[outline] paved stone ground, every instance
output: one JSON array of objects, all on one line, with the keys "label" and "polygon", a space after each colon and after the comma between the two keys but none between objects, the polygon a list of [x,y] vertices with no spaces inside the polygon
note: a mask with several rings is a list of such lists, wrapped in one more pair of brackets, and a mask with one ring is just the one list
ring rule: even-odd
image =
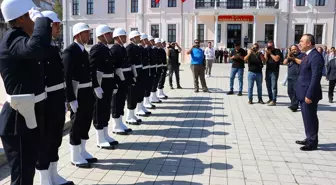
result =
[{"label": "paved stone ground", "polygon": [[[230,65],[216,64],[212,67],[214,77],[207,79],[208,86],[215,93],[193,93],[191,73],[187,65],[183,66],[181,77],[183,90],[166,90],[170,98],[157,106],[157,110],[153,111],[154,115],[148,118],[144,118],[144,123],[140,126],[133,126],[134,133],[128,136],[114,136],[121,144],[117,150],[101,150],[96,147],[95,131],[91,129],[88,150],[101,160],[91,169],[79,169],[72,166],[69,160],[68,135],[64,136],[63,143],[60,152],[60,158],[59,173],[78,184],[100,184],[104,185],[117,184],[196,184],[206,184],[238,185],[243,184],[286,185],[307,184],[336,185],[336,138],[335,105],[330,105],[326,99],[322,100],[319,107],[320,129],[320,149],[312,152],[302,152],[293,141],[304,138],[304,129],[300,112],[292,113],[287,108],[289,100],[286,94],[286,87],[279,85],[279,95],[278,106],[272,107],[257,104],[247,105],[247,72],[244,74],[244,97],[228,96],[224,93],[228,90]],[[0,168],[0,184],[9,184],[9,169],[7,165]],[[269,100],[266,96],[266,88],[264,83],[264,100]],[[280,80],[287,69],[282,68]],[[328,89],[323,80],[323,90]],[[36,174],[36,185],[39,179]],[[327,97],[325,92],[323,97]]]}]

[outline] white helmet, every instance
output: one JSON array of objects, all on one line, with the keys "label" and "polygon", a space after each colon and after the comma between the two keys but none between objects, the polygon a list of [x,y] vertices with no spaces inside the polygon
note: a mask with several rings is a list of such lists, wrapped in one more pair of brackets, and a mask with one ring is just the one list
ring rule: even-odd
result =
[{"label": "white helmet", "polygon": [[137,36],[138,36],[142,35],[137,31],[131,31],[129,34],[129,39],[131,39]]},{"label": "white helmet", "polygon": [[163,39],[161,39],[161,43],[165,43],[166,41]]},{"label": "white helmet", "polygon": [[120,28],[116,28],[113,32],[113,36],[114,38],[117,37],[122,36],[126,36],[126,31],[124,29]]},{"label": "white helmet", "polygon": [[109,26],[105,25],[98,25],[100,26],[96,27],[96,37],[98,37],[107,33],[111,33],[112,31]]},{"label": "white helmet", "polygon": [[153,39],[155,38],[150,35],[148,35],[148,40],[155,40]]},{"label": "white helmet", "polygon": [[4,0],[1,5],[1,10],[6,23],[17,18],[27,13],[28,13],[31,8],[36,7],[32,0]]},{"label": "white helmet", "polygon": [[148,39],[148,35],[144,33],[141,33],[140,41],[141,40]]},{"label": "white helmet", "polygon": [[80,23],[75,24],[73,27],[73,36],[75,36],[80,33],[86,31],[91,30],[89,26],[85,23],[80,22]]},{"label": "white helmet", "polygon": [[161,39],[157,38],[155,38],[154,42],[156,43],[154,44],[161,43]]},{"label": "white helmet", "polygon": [[47,17],[53,21],[55,23],[61,23],[61,22],[56,13],[52,11],[44,11],[40,13],[44,14],[42,15],[46,17]]}]

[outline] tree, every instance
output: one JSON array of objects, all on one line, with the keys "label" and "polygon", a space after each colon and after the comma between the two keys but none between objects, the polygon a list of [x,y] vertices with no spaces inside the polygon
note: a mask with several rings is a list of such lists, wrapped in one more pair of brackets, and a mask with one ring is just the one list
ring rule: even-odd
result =
[{"label": "tree", "polygon": [[63,20],[62,12],[63,14],[62,10],[62,6],[59,1],[60,0],[56,0],[56,1],[54,5],[54,10],[55,12],[58,16],[60,20]]}]

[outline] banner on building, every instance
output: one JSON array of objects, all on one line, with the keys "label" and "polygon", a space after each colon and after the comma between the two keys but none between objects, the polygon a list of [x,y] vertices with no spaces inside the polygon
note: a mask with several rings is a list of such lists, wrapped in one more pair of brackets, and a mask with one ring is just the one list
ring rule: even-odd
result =
[{"label": "banner on building", "polygon": [[254,21],[254,16],[252,15],[219,15],[218,17],[218,21],[237,21],[252,22]]}]

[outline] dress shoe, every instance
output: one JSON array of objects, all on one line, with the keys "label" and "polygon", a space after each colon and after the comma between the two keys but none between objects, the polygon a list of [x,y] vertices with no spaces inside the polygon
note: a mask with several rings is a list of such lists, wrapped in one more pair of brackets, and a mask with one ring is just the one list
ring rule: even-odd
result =
[{"label": "dress shoe", "polygon": [[238,96],[242,96],[242,92],[240,92],[236,95]]},{"label": "dress shoe", "polygon": [[183,88],[179,85],[178,84],[177,89],[181,89]]},{"label": "dress shoe", "polygon": [[297,107],[292,107],[289,109],[293,112],[297,112],[298,107],[297,109]]},{"label": "dress shoe", "polygon": [[170,86],[170,89],[173,90],[175,88],[172,86]]},{"label": "dress shoe", "polygon": [[301,141],[299,140],[298,140],[294,143],[301,145],[306,145],[307,144],[307,140],[306,139]]},{"label": "dress shoe", "polygon": [[249,99],[248,104],[253,104],[252,100],[250,100]]},{"label": "dress shoe", "polygon": [[227,95],[233,95],[235,93],[233,91],[229,91],[228,93],[227,91]]},{"label": "dress shoe", "polygon": [[263,100],[261,99],[257,102],[260,104],[265,104]]},{"label": "dress shoe", "polygon": [[200,91],[197,89],[195,89],[194,92],[197,93]]},{"label": "dress shoe", "polygon": [[305,151],[310,151],[317,150],[317,145],[315,146],[310,145],[306,145],[302,147],[301,146],[300,150]]},{"label": "dress shoe", "polygon": [[269,100],[265,103],[268,104],[272,102],[272,100]]},{"label": "dress shoe", "polygon": [[329,103],[333,103],[333,100],[329,99]]},{"label": "dress shoe", "polygon": [[206,92],[211,93],[208,89],[203,89],[203,92]]},{"label": "dress shoe", "polygon": [[266,105],[270,106],[276,106],[276,102],[272,101]]}]

